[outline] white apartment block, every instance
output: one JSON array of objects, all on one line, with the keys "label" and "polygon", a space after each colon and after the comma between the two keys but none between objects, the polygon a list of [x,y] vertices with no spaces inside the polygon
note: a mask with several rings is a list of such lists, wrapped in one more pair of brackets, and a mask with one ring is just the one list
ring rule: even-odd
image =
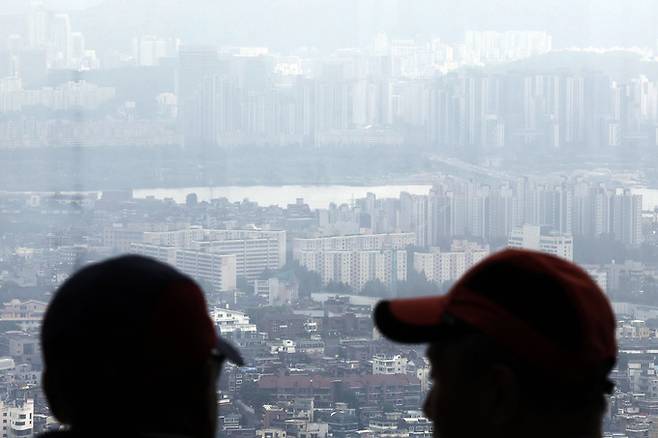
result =
[{"label": "white apartment block", "polygon": [[407,364],[408,360],[400,355],[389,356],[381,355],[375,355],[372,360],[372,374],[407,374]]},{"label": "white apartment block", "polygon": [[319,251],[313,252],[319,260],[318,264],[319,268],[317,271],[320,275],[324,284],[331,282],[341,282],[350,285],[353,283],[353,273],[355,262],[355,258],[353,252],[341,251],[330,251],[324,252]]},{"label": "white apartment block", "polygon": [[[140,249],[136,244],[141,244],[161,247],[160,251],[167,252],[169,247],[198,253],[235,256],[236,268],[236,276],[243,277],[249,281],[255,281],[266,270],[274,271],[282,267],[286,260],[286,231],[258,230],[209,230],[194,226],[185,229],[173,231],[147,231],[142,234],[142,241],[133,243],[133,249]],[[151,247],[150,251],[156,251]]]},{"label": "white apartment block", "polygon": [[547,235],[542,235],[540,241],[540,250],[547,253],[552,254],[570,261],[573,261],[573,239],[572,235],[554,233]]},{"label": "white apartment block", "polygon": [[390,234],[372,234],[310,238],[296,238],[293,242],[293,255],[299,252],[306,251],[351,251],[380,250],[384,249],[399,250],[405,249],[409,246],[416,245],[416,233],[392,233]]},{"label": "white apartment block", "polygon": [[540,226],[526,224],[521,227],[516,227],[511,231],[508,242],[508,247],[526,249],[540,251],[560,257],[573,262],[573,236],[569,234],[564,234],[552,231],[544,232]]},{"label": "white apartment block", "polygon": [[295,239],[293,243],[293,258],[309,270],[320,274],[324,285],[333,282],[344,283],[358,291],[369,281],[378,280],[391,289],[398,281],[406,281],[407,262],[405,248],[416,244],[416,233],[394,233],[392,234],[374,234]]},{"label": "white apartment block", "polygon": [[402,250],[385,250],[381,251],[361,251],[353,253],[355,258],[355,266],[354,277],[352,286],[357,290],[361,290],[367,282],[374,280],[379,280],[390,289],[399,281],[405,281],[407,277],[407,252]]},{"label": "white apartment block", "polygon": [[175,266],[182,271],[193,277],[200,278],[210,283],[213,288],[218,291],[227,291],[236,289],[237,277],[236,279],[237,257],[234,255],[221,255],[213,253],[208,253],[184,250],[177,250],[176,255]]},{"label": "white apartment block", "polygon": [[0,401],[0,411],[2,419],[1,428],[2,438],[31,438],[34,434],[33,430],[34,412],[34,399],[28,399],[26,400],[20,400],[10,403]]},{"label": "white apartment block", "polygon": [[379,280],[390,289],[399,281],[407,281],[407,252],[403,250],[382,250],[341,251],[333,250],[326,251],[320,250],[303,250],[294,254],[296,260],[303,266],[311,271],[319,273],[323,283],[340,282],[348,285],[359,292],[368,281]]},{"label": "white apartment block", "polygon": [[156,259],[169,264],[195,279],[200,280],[211,286],[214,291],[228,291],[236,289],[237,277],[237,259],[236,255],[224,255],[208,252],[194,251],[150,244],[141,244],[137,243],[132,245],[133,252]]},{"label": "white apartment block", "polygon": [[490,254],[489,245],[481,246],[473,242],[463,241],[453,241],[450,251],[443,252],[438,248],[432,248],[429,253],[414,253],[413,261],[414,269],[418,272],[422,272],[426,276],[427,280],[440,284],[445,282],[458,280],[462,275],[472,267]]}]

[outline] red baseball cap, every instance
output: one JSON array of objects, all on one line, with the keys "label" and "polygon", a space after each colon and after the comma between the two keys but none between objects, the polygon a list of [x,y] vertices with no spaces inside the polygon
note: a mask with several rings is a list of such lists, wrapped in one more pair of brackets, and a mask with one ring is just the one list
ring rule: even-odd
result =
[{"label": "red baseball cap", "polygon": [[602,291],[586,272],[571,262],[551,255],[528,250],[506,249],[483,260],[464,275],[446,295],[381,301],[375,308],[374,317],[376,326],[385,337],[401,343],[422,343],[438,341],[445,332],[444,328],[458,321],[479,331],[527,362],[557,370],[576,372],[597,368],[604,364],[614,365],[616,357],[615,319],[610,303]]}]

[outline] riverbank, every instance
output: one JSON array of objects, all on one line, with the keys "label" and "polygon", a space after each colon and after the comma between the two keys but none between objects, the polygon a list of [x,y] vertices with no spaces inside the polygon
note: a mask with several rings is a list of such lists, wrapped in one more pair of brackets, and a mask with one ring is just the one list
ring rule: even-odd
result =
[{"label": "riverbank", "polygon": [[421,178],[441,171],[421,152],[398,148],[380,147],[325,149],[295,148],[249,148],[234,150],[189,151],[176,147],[137,147],[131,148],[64,148],[0,151],[0,189],[7,191],[57,191],[110,190],[138,188],[155,188],[280,185],[374,185],[419,183]]}]

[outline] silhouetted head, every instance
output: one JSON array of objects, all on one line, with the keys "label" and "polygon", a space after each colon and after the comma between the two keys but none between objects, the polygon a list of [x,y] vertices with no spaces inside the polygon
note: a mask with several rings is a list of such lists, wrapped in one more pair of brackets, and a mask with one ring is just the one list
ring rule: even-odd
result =
[{"label": "silhouetted head", "polygon": [[444,296],[379,302],[374,315],[377,327],[387,338],[404,343],[429,343],[428,356],[430,360],[433,385],[425,403],[425,413],[434,423],[435,433],[443,438],[494,436],[547,435],[558,431],[581,436],[599,436],[606,394],[613,390],[608,375],[616,361],[615,320],[610,304],[601,290],[582,269],[563,259],[533,251],[505,250],[489,257],[473,268]]},{"label": "silhouetted head", "polygon": [[224,358],[241,365],[242,360],[238,352],[218,337],[208,313],[204,296],[193,280],[165,264],[140,256],[123,256],[85,267],[73,275],[57,290],[45,314],[41,335],[44,364],[44,390],[55,416],[74,430],[101,430],[175,434],[204,438],[213,437],[216,429],[216,383]]}]

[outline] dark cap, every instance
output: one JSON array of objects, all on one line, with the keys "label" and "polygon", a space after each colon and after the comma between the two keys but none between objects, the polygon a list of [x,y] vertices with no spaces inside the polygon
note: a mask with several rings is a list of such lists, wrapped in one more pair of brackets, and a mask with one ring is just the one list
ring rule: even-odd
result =
[{"label": "dark cap", "polygon": [[203,293],[192,279],[167,265],[146,257],[131,255],[111,259],[84,267],[69,278],[56,292],[46,311],[41,333],[44,357],[46,367],[63,360],[73,363],[72,358],[83,355],[86,364],[91,360],[122,360],[157,364],[158,369],[184,370],[198,365],[213,357],[221,360],[225,359],[242,366],[243,360],[236,348],[218,336],[209,314]]},{"label": "dark cap", "polygon": [[608,299],[587,273],[571,262],[551,255],[527,250],[508,249],[489,256],[470,270],[444,296],[439,296],[383,301],[376,306],[374,316],[376,326],[384,336],[394,341],[405,343],[424,343],[438,340],[446,327],[457,321],[478,330],[527,362],[567,371],[589,370],[602,364],[613,364],[616,357],[615,318]]}]

